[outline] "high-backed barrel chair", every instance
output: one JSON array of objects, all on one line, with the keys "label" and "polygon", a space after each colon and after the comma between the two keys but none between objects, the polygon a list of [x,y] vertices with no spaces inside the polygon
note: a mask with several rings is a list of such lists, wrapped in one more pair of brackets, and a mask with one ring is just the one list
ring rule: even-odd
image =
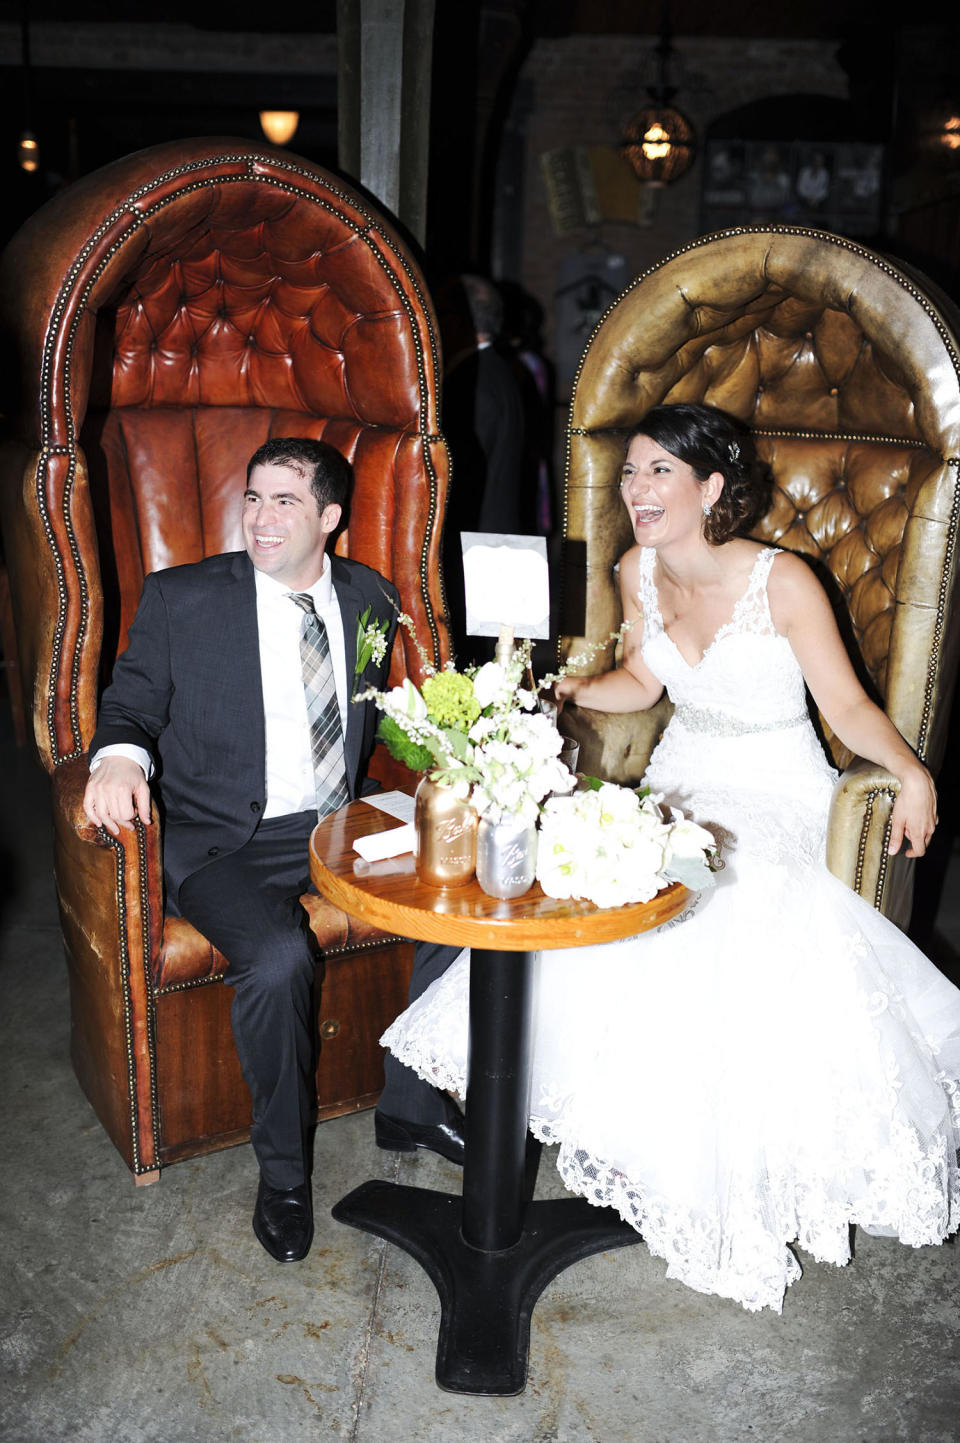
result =
[{"label": "high-backed barrel chair", "polygon": [[[935,774],[942,761],[960,638],[955,604],[960,452],[960,330],[953,306],[904,268],[848,240],[816,230],[743,228],[699,239],[640,276],[599,321],[582,358],[571,409],[566,482],[563,654],[568,657],[606,639],[622,620],[614,566],[634,539],[617,488],[627,432],[649,407],[663,402],[698,401],[723,407],[750,424],[773,475],[772,505],[753,535],[810,557],[831,595],[856,666],[894,723]],[[829,824],[827,861],[832,871],[902,926],[909,920],[913,864],[886,854],[896,779],[840,747],[821,719],[825,740],[841,773]],[[671,709],[666,700],[650,713],[614,717],[576,708],[565,709],[564,728],[581,741],[580,766],[618,781],[637,782]],[[582,671],[603,671],[614,663],[613,643],[604,643]]]},{"label": "high-backed barrel chair", "polygon": [[[433,665],[450,655],[439,573],[439,543],[449,466],[437,419],[438,341],[421,273],[403,244],[373,207],[328,172],[283,152],[229,139],[165,145],[124,158],[68,189],[36,215],[9,245],[0,280],[8,361],[9,433],[0,453],[2,520],[27,706],[37,751],[52,780],[57,884],[70,979],[73,1061],[79,1079],[102,1123],[139,1181],[153,1181],[161,1165],[245,1138],[251,1107],[231,1039],[224,959],[185,921],[164,916],[161,821],[114,838],[86,823],[81,804],[99,691],[125,641],[146,572],[240,547],[239,506],[248,456],[271,436],[305,434],[335,444],[353,464],[355,483],[350,519],[336,549],[392,578]],[[372,1104],[383,1084],[379,1032],[404,1005],[413,947],[363,926],[314,895],[304,899],[322,955],[317,1083],[320,1119]],[[418,653],[401,629],[392,655],[391,682],[423,673]]]}]

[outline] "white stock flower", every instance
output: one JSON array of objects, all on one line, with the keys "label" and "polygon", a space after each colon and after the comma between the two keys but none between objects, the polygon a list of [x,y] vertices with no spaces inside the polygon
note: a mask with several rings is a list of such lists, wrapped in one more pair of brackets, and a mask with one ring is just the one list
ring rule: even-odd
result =
[{"label": "white stock flower", "polygon": [[563,741],[554,722],[538,711],[529,714],[522,714],[513,719],[510,730],[519,744],[531,750],[540,758],[558,757]]},{"label": "white stock flower", "polygon": [[390,714],[408,717],[415,721],[421,721],[427,718],[427,708],[422,696],[409,678],[405,677],[400,685],[393,687],[384,696],[384,709]]},{"label": "white stock flower", "polygon": [[673,812],[674,821],[670,828],[667,843],[667,861],[674,857],[683,858],[700,858],[705,851],[714,849],[716,844],[713,836],[710,832],[684,817],[682,813]]},{"label": "white stock flower", "polygon": [[609,783],[604,783],[595,793],[597,801],[597,823],[602,826],[608,826],[616,822],[630,821],[637,822],[640,806],[637,796],[632,790]]},{"label": "white stock flower", "polygon": [[503,667],[498,662],[488,662],[481,666],[473,680],[475,696],[482,709],[495,703],[510,687],[509,679]]}]

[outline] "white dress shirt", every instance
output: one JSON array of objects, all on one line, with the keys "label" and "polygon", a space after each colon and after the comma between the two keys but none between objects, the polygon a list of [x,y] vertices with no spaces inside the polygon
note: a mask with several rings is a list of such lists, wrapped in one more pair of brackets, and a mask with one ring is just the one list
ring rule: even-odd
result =
[{"label": "white dress shirt", "polygon": [[[261,571],[255,572],[262,687],[264,700],[267,801],[263,816],[270,817],[312,809],[317,803],[299,645],[300,629],[305,614],[291,599],[291,589]],[[317,615],[326,627],[333,666],[342,728],[345,737],[348,697],[342,618],[333,588],[329,558],[325,555],[322,577],[305,591],[311,595]]]},{"label": "white dress shirt", "polygon": [[[292,601],[290,588],[255,569],[258,634],[265,725],[266,801],[263,817],[274,817],[311,809],[316,805],[313,767],[299,647],[300,628],[305,613]],[[349,699],[343,626],[339,605],[334,591],[329,557],[325,555],[321,577],[307,589],[327,630],[343,732],[345,737]],[[149,780],[154,770],[151,756],[144,748],[118,743],[100,748],[91,762],[91,772],[109,755],[122,755],[136,761]]]}]

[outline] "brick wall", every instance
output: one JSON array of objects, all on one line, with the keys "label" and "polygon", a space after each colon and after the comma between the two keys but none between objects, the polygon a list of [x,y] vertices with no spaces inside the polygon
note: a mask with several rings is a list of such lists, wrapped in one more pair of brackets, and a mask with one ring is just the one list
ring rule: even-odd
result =
[{"label": "brick wall", "polygon": [[[518,272],[511,276],[538,299],[545,312],[544,341],[549,354],[554,341],[554,296],[563,259],[594,239],[625,256],[630,278],[699,234],[701,171],[699,158],[681,180],[655,193],[649,225],[604,223],[596,232],[583,229],[559,237],[555,234],[540,164],[543,151],[567,146],[616,145],[622,119],[645,104],[652,49],[650,37],[604,36],[540,40],[533,48],[521,73],[511,125],[524,135],[521,234],[509,248]],[[676,41],[683,68],[673,78],[680,81],[676,103],[689,116],[701,138],[714,118],[748,103],[771,96],[805,92],[846,99],[848,79],[835,58],[836,43],[816,41],[702,38]]]}]

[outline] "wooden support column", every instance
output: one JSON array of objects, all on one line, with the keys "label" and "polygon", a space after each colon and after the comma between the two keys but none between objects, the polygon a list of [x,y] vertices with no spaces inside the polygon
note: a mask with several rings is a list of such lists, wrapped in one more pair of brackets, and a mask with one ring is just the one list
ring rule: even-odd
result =
[{"label": "wooden support column", "polygon": [[338,159],[341,170],[355,180],[393,214],[421,246],[425,240],[431,81],[435,0],[337,0],[338,63]]}]

